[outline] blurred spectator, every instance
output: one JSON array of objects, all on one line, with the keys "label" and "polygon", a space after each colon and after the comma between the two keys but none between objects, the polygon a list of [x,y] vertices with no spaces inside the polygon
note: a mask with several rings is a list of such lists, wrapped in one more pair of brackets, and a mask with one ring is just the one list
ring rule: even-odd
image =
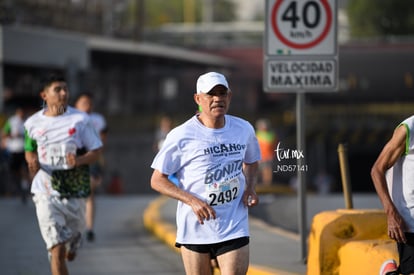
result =
[{"label": "blurred spectator", "polygon": [[172,120],[169,116],[165,115],[161,117],[159,125],[155,133],[155,135],[153,147],[155,152],[158,152],[162,146],[165,139],[167,135],[172,128],[173,124]]},{"label": "blurred spectator", "polygon": [[8,185],[5,191],[13,194],[18,194],[21,198],[23,203],[26,203],[29,187],[29,177],[24,154],[24,128],[25,114],[23,108],[17,107],[14,114],[6,122],[2,130],[1,147],[5,150],[8,155],[9,167],[9,176]]},{"label": "blurred spectator", "polygon": [[[88,241],[94,241],[95,237],[94,229],[95,209],[95,197],[96,189],[102,184],[104,167],[104,163],[103,154],[101,154],[100,159],[96,162],[90,165],[90,174],[91,192],[90,196],[86,199],[86,211],[85,215],[86,219],[86,226],[87,228],[86,237]],[[91,124],[96,131],[99,135],[102,142],[104,148],[106,142],[107,130],[107,125],[104,116],[100,114],[93,111],[93,98],[92,94],[88,93],[81,93],[77,98],[75,102],[75,107],[79,110],[85,112],[89,115]]]},{"label": "blurred spectator", "polygon": [[333,181],[331,176],[324,170],[320,170],[322,171],[319,171],[314,180],[314,184],[318,193],[321,194],[327,194],[331,192],[332,190],[332,185]]},{"label": "blurred spectator", "polygon": [[[156,152],[158,152],[161,148],[164,142],[167,135],[171,130],[173,127],[173,122],[171,118],[167,115],[165,115],[161,117],[159,126],[155,133],[154,145],[153,145],[155,153]],[[174,183],[174,184],[178,185],[178,180],[175,174],[168,175],[168,179]]]},{"label": "blurred spectator", "polygon": [[273,174],[272,163],[277,142],[277,136],[275,132],[271,128],[271,122],[267,119],[259,119],[256,123],[256,136],[258,140],[260,148],[261,154],[261,159],[259,163],[259,182],[265,185],[271,185],[273,181]]}]

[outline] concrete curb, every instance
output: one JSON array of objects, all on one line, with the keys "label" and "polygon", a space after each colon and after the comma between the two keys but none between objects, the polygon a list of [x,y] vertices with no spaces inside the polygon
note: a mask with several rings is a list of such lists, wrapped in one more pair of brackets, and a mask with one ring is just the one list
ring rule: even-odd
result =
[{"label": "concrete curb", "polygon": [[[166,202],[168,198],[164,196],[160,196],[160,197],[151,202],[144,212],[143,216],[143,220],[145,228],[154,234],[158,238],[165,243],[172,249],[179,254],[179,249],[175,247],[176,231],[175,225],[163,221],[160,213],[160,209]],[[287,272],[270,268],[253,265],[250,265],[247,275],[296,275],[293,273]],[[216,271],[215,274],[221,274]]]}]

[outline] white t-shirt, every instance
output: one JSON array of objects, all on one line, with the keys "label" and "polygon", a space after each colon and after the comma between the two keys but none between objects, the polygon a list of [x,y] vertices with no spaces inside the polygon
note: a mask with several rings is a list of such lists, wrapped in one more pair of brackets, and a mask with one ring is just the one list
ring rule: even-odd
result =
[{"label": "white t-shirt", "polygon": [[90,123],[90,120],[87,114],[79,111],[74,108],[68,106],[66,112],[61,115],[52,117],[44,115],[44,110],[39,111],[30,117],[24,124],[28,136],[35,144],[35,148],[30,148],[26,141],[26,151],[36,149],[38,156],[41,168],[35,176],[32,183],[31,193],[41,193],[53,195],[60,195],[57,191],[53,189],[51,185],[50,174],[52,170],[63,170],[72,168],[67,165],[65,156],[69,152],[76,153],[77,149],[85,148],[88,152],[99,148],[103,145],[96,132]]},{"label": "white t-shirt", "polygon": [[2,130],[4,131],[11,136],[6,139],[6,146],[8,151],[12,153],[23,153],[24,151],[24,120],[15,114],[14,116],[10,117],[6,123],[6,127]]},{"label": "white t-shirt", "polygon": [[400,157],[393,167],[388,170],[386,175],[389,191],[392,199],[401,216],[402,216],[408,228],[408,232],[414,232],[414,159],[414,116],[411,116],[402,122],[398,127],[406,127],[407,129],[406,150],[404,155]]},{"label": "white t-shirt", "polygon": [[106,127],[106,121],[103,115],[102,115],[98,113],[94,113],[94,112],[89,114],[92,126],[94,127],[98,134],[100,134]]},{"label": "white t-shirt", "polygon": [[245,178],[242,171],[243,163],[254,163],[260,159],[260,151],[253,127],[246,121],[230,115],[225,115],[225,127],[218,129],[206,128],[195,116],[171,131],[167,136],[165,142],[152,163],[151,167],[166,175],[176,174],[179,183],[179,187],[188,192],[209,203],[216,210],[216,219],[207,221],[201,226],[190,206],[178,201],[176,217],[177,225],[177,242],[183,244],[211,244],[242,237],[249,236],[248,219],[248,210],[241,201],[245,188]]}]

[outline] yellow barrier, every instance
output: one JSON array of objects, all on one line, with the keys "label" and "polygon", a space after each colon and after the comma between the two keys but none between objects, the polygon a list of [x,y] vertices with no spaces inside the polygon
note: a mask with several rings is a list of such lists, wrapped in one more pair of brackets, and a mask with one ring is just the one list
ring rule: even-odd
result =
[{"label": "yellow barrier", "polygon": [[361,275],[366,274],[378,274],[380,268],[383,261],[387,259],[393,258],[397,260],[397,252],[394,242],[389,239],[387,235],[387,223],[385,213],[381,210],[355,210],[342,209],[334,211],[328,211],[320,213],[314,216],[309,237],[309,248],[307,272],[308,275],[337,275],[357,274]]},{"label": "yellow barrier", "polygon": [[398,263],[397,254],[397,249],[394,241],[390,240],[384,240],[381,239],[377,240],[352,241],[347,243],[340,248],[338,255],[340,259],[339,274],[345,275],[348,274],[358,274],[365,275],[378,274],[381,266],[384,261],[390,259],[395,259]]}]

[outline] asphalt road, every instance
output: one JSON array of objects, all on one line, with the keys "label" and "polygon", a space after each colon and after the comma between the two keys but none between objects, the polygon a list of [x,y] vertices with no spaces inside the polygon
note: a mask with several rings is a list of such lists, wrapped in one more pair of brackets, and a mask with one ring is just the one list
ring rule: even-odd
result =
[{"label": "asphalt road", "polygon": [[[97,198],[96,232],[96,241],[92,243],[84,242],[74,262],[68,264],[70,274],[83,275],[131,275],[150,274],[154,275],[171,274],[185,274],[179,254],[174,252],[145,229],[142,220],[142,215],[149,202],[157,196],[149,195],[135,195],[131,196],[113,197],[101,196]],[[34,205],[30,200],[27,205],[23,205],[17,198],[0,198],[0,275],[45,275],[50,274],[47,252],[40,234],[36,218]]]},{"label": "asphalt road", "polygon": [[[158,195],[150,195],[146,194],[115,197],[102,195],[97,196],[96,230],[96,240],[93,244],[85,241],[74,262],[68,264],[70,274],[79,275],[139,275],[143,274],[162,275],[184,274],[181,256],[166,245],[146,230],[143,223],[143,212]],[[281,233],[266,225],[258,225],[258,221],[263,221],[267,224],[286,229],[294,234],[297,230],[297,223],[298,217],[296,196],[262,195],[260,205],[252,209],[251,214],[259,219],[251,224],[252,241],[251,246],[251,263],[256,265],[290,271],[295,274],[305,274],[306,268],[300,261],[300,244],[297,236],[293,238]],[[47,252],[40,234],[32,201],[24,206],[18,198],[0,198],[0,275],[45,275],[50,274]],[[320,211],[344,208],[344,198],[339,194],[332,194],[328,196],[308,195],[307,200],[307,223],[309,228],[313,216]],[[381,208],[378,198],[373,194],[356,194],[353,199],[355,208]],[[175,203],[165,205],[161,210],[166,221],[173,224],[175,219]]]}]

